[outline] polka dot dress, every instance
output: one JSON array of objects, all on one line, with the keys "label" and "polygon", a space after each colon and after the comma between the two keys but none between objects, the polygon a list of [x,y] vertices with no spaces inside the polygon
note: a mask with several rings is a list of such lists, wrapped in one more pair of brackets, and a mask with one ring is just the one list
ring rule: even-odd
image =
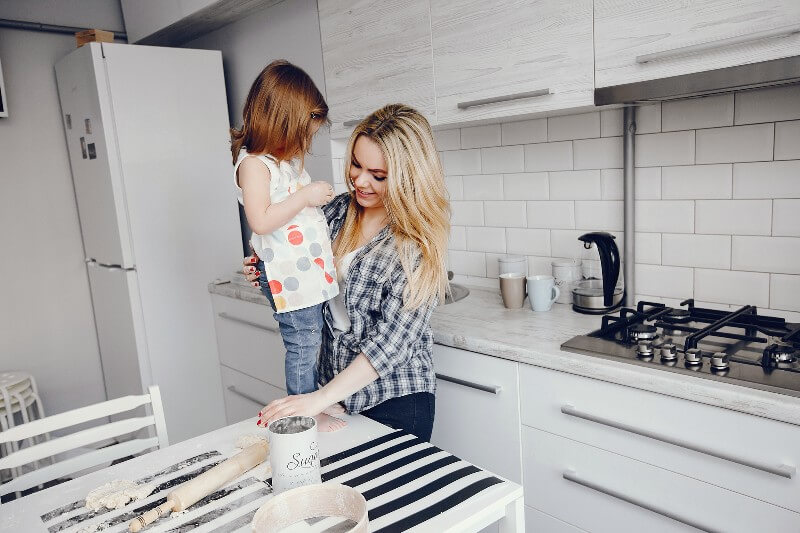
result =
[{"label": "polka dot dress", "polygon": [[[297,310],[321,303],[334,297],[339,293],[328,229],[324,215],[320,208],[305,208],[285,226],[268,235],[252,234],[251,244],[258,255],[263,261],[276,308],[279,313]],[[255,156],[269,168],[271,176],[270,183],[270,203],[282,201],[311,182],[311,178],[305,170],[300,174],[298,161],[277,163],[271,156]],[[239,165],[248,154],[243,149],[234,168],[234,179]],[[242,192],[237,183],[238,200],[243,203]]]}]

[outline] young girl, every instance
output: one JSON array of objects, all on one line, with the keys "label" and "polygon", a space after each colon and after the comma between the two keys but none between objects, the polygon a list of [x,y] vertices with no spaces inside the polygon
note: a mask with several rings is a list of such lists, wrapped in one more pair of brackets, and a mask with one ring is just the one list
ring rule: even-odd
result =
[{"label": "young girl", "polygon": [[[258,283],[274,310],[286,350],[285,367],[287,394],[292,395],[310,393],[317,390],[317,361],[323,326],[322,304],[339,293],[326,220],[319,207],[333,199],[333,190],[327,182],[313,182],[303,167],[304,157],[309,151],[313,135],[327,120],[328,107],[312,80],[303,70],[280,59],[268,65],[253,83],[244,106],[242,129],[231,129],[234,174],[238,196],[253,234],[250,243],[260,260],[248,271],[259,275]],[[343,421],[323,415],[318,418],[320,431],[334,430],[344,425]]]}]

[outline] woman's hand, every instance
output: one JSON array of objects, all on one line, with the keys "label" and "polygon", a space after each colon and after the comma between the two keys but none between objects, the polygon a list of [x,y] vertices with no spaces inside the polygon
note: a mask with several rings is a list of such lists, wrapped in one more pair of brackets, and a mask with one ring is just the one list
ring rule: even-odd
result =
[{"label": "woman's hand", "polygon": [[334,192],[332,186],[328,183],[324,181],[316,181],[304,187],[301,191],[305,196],[308,207],[316,207],[324,205],[330,202],[334,196]]},{"label": "woman's hand", "polygon": [[244,274],[246,279],[250,282],[253,287],[259,287],[260,285],[258,281],[260,274],[255,265],[256,265],[259,259],[257,255],[253,251],[253,255],[244,258],[243,263],[243,268],[242,270]]},{"label": "woman's hand", "polygon": [[319,390],[314,392],[306,394],[292,395],[273,401],[259,412],[259,419],[257,424],[262,427],[266,427],[273,421],[280,418],[288,416],[315,416],[320,414],[329,406]]}]

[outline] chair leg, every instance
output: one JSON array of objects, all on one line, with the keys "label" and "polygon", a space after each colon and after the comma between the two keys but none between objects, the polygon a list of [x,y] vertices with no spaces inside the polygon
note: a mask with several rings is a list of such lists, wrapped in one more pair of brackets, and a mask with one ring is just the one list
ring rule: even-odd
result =
[{"label": "chair leg", "polygon": [[[20,394],[16,393],[11,394],[18,403],[19,407],[19,411],[23,420],[23,423],[27,424],[31,421],[28,415],[28,411],[25,404],[25,400]],[[33,438],[28,438],[24,440],[28,447],[32,447],[36,444]],[[34,469],[39,469],[39,460],[33,461]]]}]

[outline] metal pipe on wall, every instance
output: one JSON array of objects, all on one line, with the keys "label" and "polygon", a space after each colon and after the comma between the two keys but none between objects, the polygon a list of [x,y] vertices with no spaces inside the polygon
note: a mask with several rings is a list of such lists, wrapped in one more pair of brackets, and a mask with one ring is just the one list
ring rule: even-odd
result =
[{"label": "metal pipe on wall", "polygon": [[624,305],[630,307],[635,306],[636,301],[634,268],[635,264],[635,159],[636,106],[631,105],[624,108],[623,113],[623,163],[624,185],[624,263],[623,274],[625,290]]},{"label": "metal pipe on wall", "polygon": [[[75,27],[49,24],[5,19],[0,19],[0,28],[6,28],[51,33],[66,34],[73,35],[78,32],[83,31],[90,28]],[[115,31],[114,36],[115,39],[127,41],[127,33]]]}]

